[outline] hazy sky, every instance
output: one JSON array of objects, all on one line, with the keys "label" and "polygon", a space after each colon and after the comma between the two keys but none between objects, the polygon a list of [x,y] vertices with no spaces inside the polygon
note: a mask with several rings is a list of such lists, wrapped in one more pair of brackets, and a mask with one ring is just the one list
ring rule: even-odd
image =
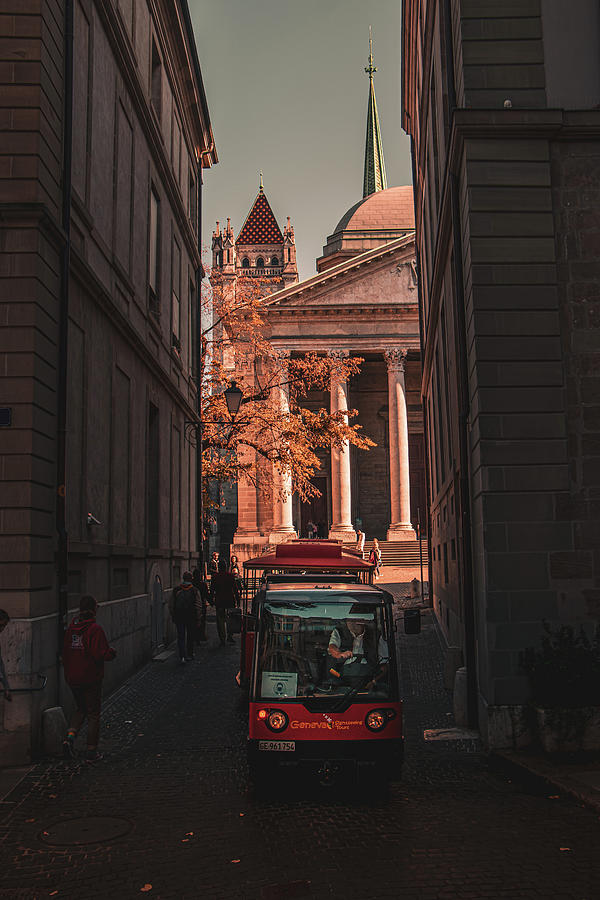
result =
[{"label": "hazy sky", "polygon": [[315,274],[315,261],[329,235],[346,210],[362,197],[363,168],[368,92],[367,64],[369,24],[373,27],[376,94],[381,123],[388,187],[411,182],[409,142],[400,125],[400,0],[189,0],[219,161],[218,165],[204,173],[203,243],[209,247],[215,220],[231,217],[236,237],[257,194],[262,169],[265,192],[282,229],[288,214],[294,226],[300,278]]}]

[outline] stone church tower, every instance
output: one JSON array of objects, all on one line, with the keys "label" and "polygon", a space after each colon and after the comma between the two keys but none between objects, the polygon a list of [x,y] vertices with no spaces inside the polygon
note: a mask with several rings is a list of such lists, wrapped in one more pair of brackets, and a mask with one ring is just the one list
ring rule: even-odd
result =
[{"label": "stone church tower", "polygon": [[220,273],[225,281],[230,281],[233,287],[239,276],[264,278],[265,292],[270,293],[287,287],[298,282],[298,276],[294,230],[289,217],[282,233],[265,194],[261,174],[259,191],[236,241],[229,217],[226,228],[222,230],[218,221],[212,237],[213,270]]}]

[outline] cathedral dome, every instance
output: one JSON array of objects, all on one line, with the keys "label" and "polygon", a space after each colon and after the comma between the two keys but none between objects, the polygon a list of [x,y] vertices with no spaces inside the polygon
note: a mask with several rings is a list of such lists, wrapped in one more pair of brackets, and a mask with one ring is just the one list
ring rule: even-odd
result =
[{"label": "cathedral dome", "polygon": [[401,237],[414,230],[415,224],[412,186],[408,185],[389,188],[374,192],[351,207],[339,221],[333,233],[328,238],[321,257],[317,261],[317,271],[322,271],[361,253]]},{"label": "cathedral dome", "polygon": [[406,186],[392,187],[382,191],[378,191],[361,200],[348,210],[338,223],[334,231],[334,235],[341,231],[352,230],[368,231],[393,228],[404,231],[414,230],[415,223],[412,186]]}]

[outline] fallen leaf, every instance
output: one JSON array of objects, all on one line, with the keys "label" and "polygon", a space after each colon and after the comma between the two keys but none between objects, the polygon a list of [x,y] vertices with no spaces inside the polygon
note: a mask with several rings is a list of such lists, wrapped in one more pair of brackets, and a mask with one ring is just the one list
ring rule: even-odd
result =
[{"label": "fallen leaf", "polygon": [[141,889],[140,887],[140,892],[147,892],[152,890],[152,884],[146,883]]},{"label": "fallen leaf", "polygon": [[240,818],[241,817],[244,817],[245,814],[243,813],[239,813]]},{"label": "fallen leaf", "polygon": [[138,733],[137,737],[138,736],[143,736],[144,733]]},{"label": "fallen leaf", "polygon": [[25,819],[26,823],[32,823],[36,821],[36,819],[34,818],[30,818],[26,820]]},{"label": "fallen leaf", "polygon": [[58,796],[54,794],[50,794],[49,797],[51,799],[56,799],[57,797]]},{"label": "fallen leaf", "polygon": [[182,842],[189,842],[189,838],[185,838],[180,841]]},{"label": "fallen leaf", "polygon": [[230,861],[233,863],[239,863],[240,861],[240,859],[234,859]]},{"label": "fallen leaf", "polygon": [[549,794],[548,799],[559,799],[560,795],[550,795]]},{"label": "fallen leaf", "polygon": [[194,832],[188,832],[187,831],[186,836],[194,836]]},{"label": "fallen leaf", "polygon": [[58,894],[58,890],[57,890],[50,892],[49,896],[54,896]]},{"label": "fallen leaf", "polygon": [[559,847],[560,851],[571,851],[571,848],[569,847]]}]

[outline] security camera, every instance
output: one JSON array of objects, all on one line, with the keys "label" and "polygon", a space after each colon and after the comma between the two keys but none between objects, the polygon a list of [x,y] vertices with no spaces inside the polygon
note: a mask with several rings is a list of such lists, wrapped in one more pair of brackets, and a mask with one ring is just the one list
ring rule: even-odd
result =
[{"label": "security camera", "polygon": [[91,512],[87,512],[87,525],[90,526],[93,524],[99,525],[103,524],[100,521],[95,518]]}]

